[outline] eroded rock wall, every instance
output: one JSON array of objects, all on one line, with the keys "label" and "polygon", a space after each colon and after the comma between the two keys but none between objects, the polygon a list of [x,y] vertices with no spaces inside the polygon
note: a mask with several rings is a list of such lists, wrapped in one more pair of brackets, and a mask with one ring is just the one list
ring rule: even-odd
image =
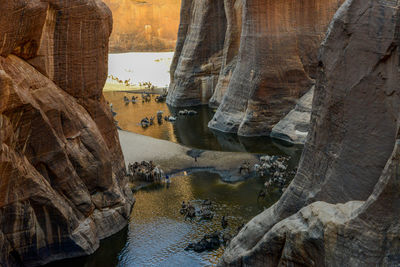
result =
[{"label": "eroded rock wall", "polygon": [[399,57],[400,37],[399,33],[400,17],[399,2],[389,0],[377,1],[347,0],[335,15],[321,48],[318,74],[311,119],[311,130],[306,143],[298,172],[293,181],[277,203],[250,221],[232,241],[220,262],[221,266],[309,265],[315,266],[399,266],[400,259],[399,209],[400,205],[399,184],[399,128],[400,88]]},{"label": "eroded rock wall", "polygon": [[0,18],[0,76],[0,264],[5,265],[38,265],[63,258],[90,254],[98,248],[100,240],[122,229],[126,224],[134,201],[125,178],[125,167],[116,129],[108,107],[102,95],[102,90],[107,74],[108,39],[112,28],[111,12],[101,0],[45,1],[14,0],[1,2]]},{"label": "eroded rock wall", "polygon": [[172,106],[179,107],[207,104],[212,95],[217,84],[223,58],[223,52],[226,29],[226,18],[223,0],[203,0],[199,1],[189,0],[182,0],[181,21],[178,34],[178,39],[174,57],[170,71],[172,76],[168,94],[167,103]]},{"label": "eroded rock wall", "polygon": [[213,119],[209,124],[210,128],[225,132],[237,133],[243,136],[268,135],[273,126],[295,106],[296,100],[311,88],[316,73],[318,48],[324,36],[330,20],[342,1],[338,0],[309,0],[303,1],[287,0],[283,1],[267,0],[247,0],[244,4],[241,40],[237,63],[222,101]]}]

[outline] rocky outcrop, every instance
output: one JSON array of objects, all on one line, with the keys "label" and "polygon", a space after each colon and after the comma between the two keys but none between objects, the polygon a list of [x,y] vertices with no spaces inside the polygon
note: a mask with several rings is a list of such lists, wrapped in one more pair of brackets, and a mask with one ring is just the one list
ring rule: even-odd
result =
[{"label": "rocky outcrop", "polygon": [[151,52],[158,51],[171,51],[175,48],[176,38],[179,22],[179,8],[181,0],[149,0],[143,1],[121,0],[104,0],[111,10],[114,18],[114,24],[113,31],[110,38],[110,53],[117,53],[139,51],[147,51]]},{"label": "rocky outcrop", "polygon": [[108,39],[112,28],[111,12],[101,0],[76,0],[70,1],[44,0],[15,0],[2,3],[0,13],[0,110],[0,265],[10,266],[19,265],[33,266],[64,258],[90,254],[98,248],[100,240],[122,229],[126,224],[134,201],[125,177],[125,167],[116,129],[112,117],[102,94],[107,72]]},{"label": "rocky outcrop", "polygon": [[[190,4],[182,4],[182,9],[181,25],[188,25],[196,30],[179,32],[174,63],[171,68],[171,82],[168,103],[173,106],[183,106],[208,104],[212,107],[219,107],[209,127],[215,130],[247,136],[268,135],[275,124],[294,108],[296,101],[307,92],[313,83],[316,74],[317,62],[317,52],[331,18],[343,0],[309,0],[300,2],[292,0],[279,1],[263,0],[227,0],[223,1],[215,1],[214,5],[219,5],[219,9],[212,9],[210,5],[200,8],[206,1],[196,1],[197,8]],[[208,41],[213,37],[217,37],[212,39],[212,45]],[[182,53],[185,48],[190,50]],[[226,25],[221,22],[225,19]]]},{"label": "rocky outcrop", "polygon": [[237,63],[239,47],[240,47],[240,36],[241,34],[242,22],[243,0],[225,0],[224,3],[226,18],[227,22],[227,26],[224,44],[223,56],[221,68],[218,79],[218,82],[214,90],[212,97],[209,102],[209,107],[217,108],[220,104],[225,94],[230,82],[232,75]]},{"label": "rocky outcrop", "polygon": [[213,119],[209,124],[210,128],[225,132],[237,133],[243,136],[268,135],[274,125],[294,107],[297,99],[310,89],[317,65],[317,53],[319,45],[325,34],[328,24],[341,1],[337,0],[309,0],[300,2],[291,0],[280,1],[262,0],[247,0],[243,6],[244,10],[240,48],[238,54],[238,61],[225,95]]},{"label": "rocky outcrop", "polygon": [[299,99],[294,109],[290,111],[287,115],[274,126],[271,132],[270,137],[277,139],[293,144],[304,144],[306,140],[309,131],[312,103],[314,92],[314,85],[303,97]]},{"label": "rocky outcrop", "polygon": [[223,1],[207,0],[198,1],[190,0],[182,0],[181,22],[179,28],[177,45],[170,72],[172,77],[167,99],[168,104],[175,107],[183,107],[203,104],[207,104],[212,95],[218,80],[218,76],[221,68],[226,28],[226,19]]},{"label": "rocky outcrop", "polygon": [[296,177],[277,203],[250,221],[232,241],[220,262],[221,266],[301,265],[318,266],[395,266],[400,265],[399,219],[400,195],[398,167],[399,163],[399,116],[400,101],[399,44],[400,6],[398,2],[389,0],[379,1],[347,0],[336,14],[321,49],[318,74],[311,119],[311,127]]}]

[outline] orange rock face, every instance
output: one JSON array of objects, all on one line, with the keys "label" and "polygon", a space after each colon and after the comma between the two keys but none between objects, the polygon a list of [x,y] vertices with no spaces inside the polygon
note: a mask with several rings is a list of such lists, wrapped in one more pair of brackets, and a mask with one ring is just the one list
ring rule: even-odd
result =
[{"label": "orange rock face", "polygon": [[181,0],[148,0],[144,1],[124,0],[105,0],[104,2],[108,5],[113,13],[114,21],[114,29],[110,39],[110,52],[149,51],[171,51],[175,48],[176,38],[179,22],[180,6]]},{"label": "orange rock face", "polygon": [[116,232],[126,225],[134,199],[126,183],[124,161],[112,117],[102,95],[102,91],[107,72],[108,39],[112,28],[111,12],[103,2],[98,0],[48,1],[14,0],[1,4],[0,17],[0,73],[0,263],[6,265],[20,264],[37,265],[58,259],[93,253],[99,245],[99,240]]}]

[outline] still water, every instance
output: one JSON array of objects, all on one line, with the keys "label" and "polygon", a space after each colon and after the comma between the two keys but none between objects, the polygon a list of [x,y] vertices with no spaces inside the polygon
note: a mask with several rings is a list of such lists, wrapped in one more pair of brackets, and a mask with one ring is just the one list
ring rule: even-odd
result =
[{"label": "still water", "polygon": [[[224,251],[224,246],[215,251],[199,253],[183,250],[188,244],[199,241],[204,235],[221,229],[221,216],[227,216],[229,224],[227,231],[233,235],[237,233],[237,227],[247,222],[279,199],[281,192],[278,188],[270,188],[265,199],[257,200],[258,193],[266,179],[254,178],[234,184],[222,183],[218,174],[199,172],[187,175],[179,174],[173,177],[171,185],[152,185],[135,193],[136,201],[128,227],[114,236],[102,241],[99,250],[91,256],[57,262],[50,265],[60,267],[66,266],[83,267],[108,267],[119,266],[123,267],[166,266],[215,266]],[[164,103],[156,103],[153,95],[151,101],[142,103],[140,95],[136,104],[123,102],[124,95],[131,99],[134,94],[127,92],[110,92],[104,92],[106,100],[113,104],[113,108],[116,113],[115,119],[121,129],[185,145],[192,148],[225,151],[237,151],[261,154],[290,156],[289,169],[296,168],[303,148],[298,146],[286,146],[269,138],[244,138],[211,131],[207,126],[215,111],[205,106],[192,108],[199,113],[194,116],[178,116],[179,109],[170,108]],[[110,73],[122,80],[129,79],[131,84],[150,80],[155,85],[163,87],[169,83],[169,69],[172,53],[128,53],[110,55]],[[214,203],[215,215],[212,221],[185,220],[179,212],[182,201],[209,199]],[[160,126],[155,119],[155,124],[145,129],[140,126],[141,118],[155,116],[160,109],[166,115],[177,116],[176,122],[163,121]],[[109,79],[109,84],[114,82]]]},{"label": "still water", "polygon": [[[280,197],[280,190],[271,188],[265,200],[257,200],[257,194],[263,183],[262,179],[257,178],[234,184],[223,183],[217,174],[199,172],[188,175],[179,175],[172,178],[172,182],[168,188],[164,185],[156,185],[141,190],[135,194],[136,202],[128,228],[116,235],[103,241],[99,250],[91,256],[56,263],[50,266],[80,266],[91,267],[130,266],[134,267],[155,266],[214,266],[224,251],[223,247],[215,251],[199,253],[183,250],[189,243],[199,240],[207,233],[211,233],[217,230],[222,230],[220,222],[222,216],[227,216],[229,225],[226,231],[233,235],[237,234],[237,228],[274,203]],[[186,220],[179,212],[182,201],[195,200],[203,200],[208,199],[213,202],[215,215],[213,221]]]},{"label": "still water", "polygon": [[[186,146],[199,149],[238,152],[263,153],[273,155],[282,155],[299,156],[303,147],[297,146],[287,146],[268,137],[241,137],[231,134],[226,134],[210,130],[207,125],[212,118],[215,111],[206,106],[192,107],[191,109],[195,110],[199,113],[194,116],[179,116],[177,112],[181,109],[172,108],[163,103],[159,103],[155,102],[155,96],[152,96],[152,100],[149,102],[142,103],[140,95],[126,92],[103,92],[107,101],[113,104],[113,108],[116,113],[115,119],[121,129],[160,139],[166,140],[185,145]],[[160,126],[155,119],[155,124],[145,129],[141,127],[140,122],[142,118],[155,116],[159,110],[164,112],[164,115],[171,115],[178,118],[175,122],[164,121]],[[123,101],[124,95],[131,99],[133,95],[140,97],[136,104],[131,103],[127,104]]]}]

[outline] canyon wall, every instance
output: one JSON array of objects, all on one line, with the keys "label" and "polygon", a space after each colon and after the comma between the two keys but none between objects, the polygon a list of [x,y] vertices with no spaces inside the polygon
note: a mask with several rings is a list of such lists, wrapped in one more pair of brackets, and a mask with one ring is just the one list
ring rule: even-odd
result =
[{"label": "canyon wall", "polygon": [[138,51],[174,51],[179,22],[179,9],[181,0],[148,0],[144,1],[130,0],[104,0],[113,13],[114,23],[113,31],[110,38],[110,52],[115,53]]},{"label": "canyon wall", "polygon": [[400,216],[400,175],[399,171],[400,157],[399,113],[400,103],[400,5],[398,1],[385,0],[379,1],[347,0],[338,11],[329,27],[327,36],[322,44],[319,60],[319,65],[311,118],[311,127],[296,176],[279,201],[274,205],[250,221],[231,242],[220,262],[222,266],[400,266]]},{"label": "canyon wall", "polygon": [[35,266],[59,259],[90,254],[98,248],[100,240],[122,229],[127,223],[134,200],[125,177],[125,167],[116,129],[111,113],[102,93],[107,74],[108,42],[112,27],[112,13],[101,0],[14,0],[1,2],[0,14],[0,114],[0,265],[11,266]]},{"label": "canyon wall", "polygon": [[167,100],[168,104],[175,107],[180,107],[206,104],[213,94],[213,90],[218,80],[218,76],[221,68],[226,28],[226,19],[223,0],[205,0],[199,1],[191,0],[182,0],[181,22],[179,28],[177,45],[173,61],[171,67],[171,80]]},{"label": "canyon wall", "polygon": [[[177,66],[173,65],[170,72],[173,77],[170,87],[168,104],[180,107],[208,103],[213,107],[219,107],[213,119],[209,124],[210,128],[224,132],[237,133],[243,136],[268,135],[274,125],[296,105],[296,100],[305,94],[313,85],[316,73],[318,48],[326,32],[327,27],[333,15],[343,1],[339,0],[308,0],[304,1],[286,0],[282,1],[266,0],[226,0],[218,1],[225,7],[216,11],[225,13],[226,26],[217,20],[213,20],[214,30],[219,32],[219,40],[214,40],[212,53],[205,54],[209,48],[203,38],[193,38],[190,34],[186,34],[185,47],[200,47],[201,52],[181,54],[179,45],[176,50]],[[206,13],[206,9],[192,9],[186,21],[190,20],[197,32],[207,31],[206,27],[194,23],[196,17]],[[209,15],[207,22],[212,19]]]}]

